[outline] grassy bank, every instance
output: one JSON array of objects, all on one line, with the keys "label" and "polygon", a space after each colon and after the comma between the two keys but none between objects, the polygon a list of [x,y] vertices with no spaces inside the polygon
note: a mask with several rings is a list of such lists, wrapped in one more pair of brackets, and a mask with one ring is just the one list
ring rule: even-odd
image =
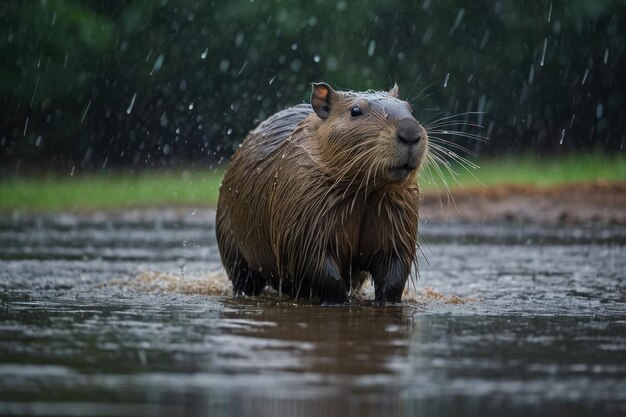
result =
[{"label": "grassy bank", "polygon": [[[5,211],[17,210],[42,211],[106,209],[129,207],[173,205],[215,205],[223,172],[210,170],[180,170],[161,171],[101,173],[67,176],[54,175],[5,178],[0,180],[0,210]],[[458,166],[452,167],[458,174],[455,180],[451,174],[442,168],[447,182],[451,188],[480,186],[481,182],[487,186],[508,183],[544,186],[566,183],[602,180],[611,181],[626,181],[626,159],[623,155],[610,157],[596,154],[590,156],[572,155],[561,158],[538,159],[530,156],[514,158],[487,159],[478,161],[480,168],[469,172]],[[445,189],[438,173],[431,169],[431,176],[426,170],[420,180],[425,191],[435,191]]]},{"label": "grassy bank", "polygon": [[[538,158],[534,156],[503,157],[495,159],[472,159],[480,168],[467,170],[457,165],[451,168],[458,174],[454,176],[444,168],[440,169],[450,188],[461,187],[465,188],[484,185],[509,184],[528,184],[542,187],[561,184],[603,180],[608,181],[626,181],[626,154],[611,156],[597,153],[589,155],[568,155],[561,157]],[[444,185],[438,172],[430,167],[430,170],[424,170],[421,177],[422,189],[435,191]]]},{"label": "grassy bank", "polygon": [[0,181],[0,210],[4,211],[17,209],[50,211],[70,210],[110,209],[117,208],[164,205],[216,205],[223,172],[213,170],[191,171],[182,169],[173,171],[152,171],[137,173],[126,172],[104,173],[92,173],[83,175],[67,176],[52,175],[48,176],[23,177]]}]

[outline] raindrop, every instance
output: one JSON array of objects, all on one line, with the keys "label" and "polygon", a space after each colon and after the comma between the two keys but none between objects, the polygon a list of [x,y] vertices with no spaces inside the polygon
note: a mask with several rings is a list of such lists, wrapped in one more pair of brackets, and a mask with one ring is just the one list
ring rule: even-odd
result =
[{"label": "raindrop", "polygon": [[485,46],[487,42],[489,37],[490,31],[487,29],[483,36],[483,37],[480,44],[479,49],[483,49]]},{"label": "raindrop", "polygon": [[27,116],[25,121],[25,125],[23,131],[23,136],[27,136],[26,135],[29,119],[29,117]]},{"label": "raindrop", "polygon": [[[39,81],[39,77],[38,75],[36,82],[33,93],[31,97],[30,106],[32,108],[36,92],[38,87]],[[606,60],[605,61],[606,63]]]},{"label": "raindrop", "polygon": [[72,166],[71,173],[70,171],[70,176],[73,176],[75,171],[75,166]]},{"label": "raindrop", "polygon": [[208,54],[208,48],[206,48],[201,54],[200,56],[202,60],[206,59],[206,58]]},{"label": "raindrop", "polygon": [[189,110],[193,110],[194,106],[194,103],[193,102],[189,104],[188,108]]},{"label": "raindrop", "polygon": [[163,151],[162,151],[164,155],[168,155],[170,151],[170,148],[168,144],[165,144],[163,147]]},{"label": "raindrop", "polygon": [[241,47],[243,43],[244,39],[244,34],[243,32],[239,32],[236,37],[235,42],[235,46],[237,47]]},{"label": "raindrop", "polygon": [[596,110],[596,115],[597,119],[601,119],[603,114],[603,105],[600,101],[597,105]]},{"label": "raindrop", "polygon": [[126,114],[130,114],[133,108],[137,94],[138,93],[135,93],[132,98],[130,103],[126,111],[128,113]]},{"label": "raindrop", "polygon": [[276,75],[274,75],[269,81],[269,85],[271,85],[274,81],[276,77]]},{"label": "raindrop", "polygon": [[609,55],[609,51],[608,48],[605,48],[604,56],[603,60],[604,64],[607,64]]},{"label": "raindrop", "polygon": [[298,59],[296,59],[292,61],[290,65],[290,69],[295,72],[299,71],[301,67],[301,61]]},{"label": "raindrop", "polygon": [[547,20],[549,23],[551,20],[552,8],[552,4],[551,2],[548,15]]},{"label": "raindrop", "polygon": [[587,69],[586,68],[585,73],[583,77],[581,85],[584,85],[586,80],[589,73],[589,69]]},{"label": "raindrop", "polygon": [[83,123],[87,113],[89,110],[92,100],[90,99],[85,109],[81,118],[80,123],[81,124]]},{"label": "raindrop", "polygon": [[534,64],[531,64],[529,72],[528,83],[530,85],[532,85],[534,78]]},{"label": "raindrop", "polygon": [[168,123],[169,123],[166,112],[163,112],[163,113],[160,119],[160,125],[163,127],[167,127]]},{"label": "raindrop", "polygon": [[562,145],[564,140],[566,130],[565,129],[564,127],[561,131],[560,139],[559,144]]},{"label": "raindrop", "polygon": [[237,72],[236,77],[238,77],[244,70],[248,63],[248,60],[246,60],[243,64],[239,71]]},{"label": "raindrop", "polygon": [[41,144],[42,140],[42,136],[40,134],[36,139],[35,146],[39,147]]},{"label": "raindrop", "polygon": [[177,135],[180,134],[180,128],[176,128],[175,132]]},{"label": "raindrop", "polygon": [[444,88],[448,87],[447,86],[450,75],[450,73],[447,73],[445,77],[444,84]]},{"label": "raindrop", "polygon": [[321,58],[320,59],[320,55],[319,54],[315,54],[313,58],[313,59],[315,63],[319,63]]},{"label": "raindrop", "polygon": [[229,62],[227,59],[223,59],[220,61],[219,68],[220,72],[225,73],[226,73],[229,67]]},{"label": "raindrop", "polygon": [[228,128],[227,133],[227,135],[231,135],[233,131],[232,128]]},{"label": "raindrop", "polygon": [[157,58],[153,66],[152,71],[153,72],[157,72],[162,68],[164,61],[164,55],[162,54],[160,54]]},{"label": "raindrop", "polygon": [[297,43],[293,43],[291,46],[292,51],[296,51],[298,48],[298,47]]},{"label": "raindrop", "polygon": [[454,27],[455,29],[458,28],[464,16],[465,10],[464,8],[460,8],[458,12],[455,20]]},{"label": "raindrop", "polygon": [[371,40],[369,43],[367,54],[371,57],[374,55],[376,47],[376,42],[375,40]]},{"label": "raindrop", "polygon": [[544,43],[542,56],[540,64],[542,67],[544,64],[545,56],[547,45],[547,38],[548,37],[544,38]]}]

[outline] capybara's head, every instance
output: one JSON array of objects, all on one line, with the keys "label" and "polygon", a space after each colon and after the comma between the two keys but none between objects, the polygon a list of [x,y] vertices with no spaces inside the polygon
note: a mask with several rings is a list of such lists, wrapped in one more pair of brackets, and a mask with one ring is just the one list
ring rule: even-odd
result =
[{"label": "capybara's head", "polygon": [[388,92],[365,92],[335,91],[327,83],[314,83],[311,99],[313,109],[320,120],[316,129],[320,162],[339,179],[346,179],[354,182],[357,187],[361,182],[396,183],[414,180],[427,151],[428,143],[427,133],[413,116],[410,104],[399,99],[397,85]]}]

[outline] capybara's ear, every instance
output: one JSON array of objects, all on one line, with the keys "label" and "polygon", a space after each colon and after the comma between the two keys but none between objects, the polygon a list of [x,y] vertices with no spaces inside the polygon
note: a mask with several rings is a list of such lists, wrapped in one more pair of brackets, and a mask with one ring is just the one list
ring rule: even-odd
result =
[{"label": "capybara's ear", "polygon": [[390,91],[388,92],[389,96],[396,98],[398,98],[399,90],[397,83],[394,83],[394,85]]},{"label": "capybara's ear", "polygon": [[335,91],[326,83],[312,83],[312,87],[311,104],[316,114],[322,119],[324,119],[328,117],[333,101],[336,95]]}]

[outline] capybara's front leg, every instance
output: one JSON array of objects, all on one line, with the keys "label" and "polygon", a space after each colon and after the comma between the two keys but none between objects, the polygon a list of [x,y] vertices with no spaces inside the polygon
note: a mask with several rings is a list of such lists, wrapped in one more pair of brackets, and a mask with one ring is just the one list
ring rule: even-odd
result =
[{"label": "capybara's front leg", "polygon": [[325,258],[323,270],[320,276],[318,291],[318,295],[322,305],[338,305],[349,304],[348,292],[344,281],[335,261],[328,254]]},{"label": "capybara's front leg", "polygon": [[401,299],[410,271],[410,265],[406,265],[394,254],[389,256],[382,256],[378,257],[377,262],[373,263],[370,272],[373,278],[375,289],[375,301],[382,304],[389,302],[394,303],[399,303]]}]

